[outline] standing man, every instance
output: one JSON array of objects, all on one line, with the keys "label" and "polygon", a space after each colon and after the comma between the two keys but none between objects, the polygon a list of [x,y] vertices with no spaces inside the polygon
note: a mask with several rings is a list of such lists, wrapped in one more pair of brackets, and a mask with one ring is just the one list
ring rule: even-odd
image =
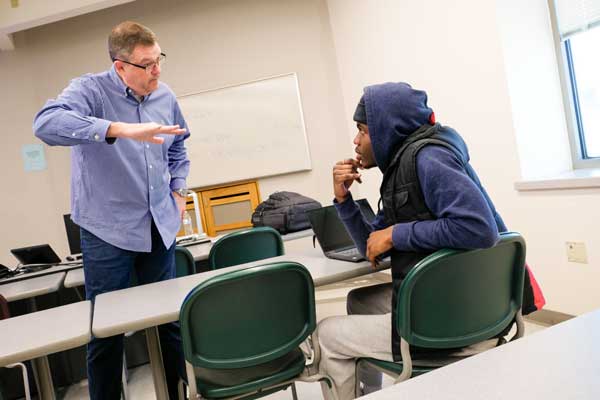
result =
[{"label": "standing man", "polygon": [[[491,247],[499,240],[499,232],[507,231],[505,225],[469,163],[469,157],[466,144],[454,129],[435,123],[433,111],[427,105],[427,95],[405,83],[388,83],[366,87],[354,115],[358,130],[354,139],[356,158],[340,161],[333,167],[333,189],[337,211],[361,252],[374,264],[383,256],[391,255],[392,283],[356,289],[348,294],[347,302],[348,316],[333,317],[322,320],[317,329],[321,352],[320,371],[333,379],[340,399],[347,400],[355,397],[355,359],[359,357],[372,357],[389,361],[401,360],[399,340],[393,321],[395,317],[393,295],[410,269],[425,256],[441,248],[474,249]],[[349,190],[354,181],[362,178],[357,169],[368,169],[377,166],[383,173],[383,180],[380,188],[382,208],[372,223],[367,222],[362,215]],[[491,339],[460,352],[464,355],[495,346],[499,340]],[[533,312],[531,288],[526,277],[524,313]],[[361,377],[367,392],[379,385],[371,373]]]},{"label": "standing man", "polygon": [[[185,206],[186,183],[189,167],[184,141],[190,135],[174,94],[168,86],[159,81],[162,63],[166,60],[154,33],[146,27],[134,22],[126,21],[114,27],[108,39],[108,48],[113,67],[99,74],[87,74],[72,81],[55,100],[49,100],[34,119],[34,134],[49,145],[71,146],[71,219],[81,227],[81,244],[84,266],[86,297],[93,301],[98,294],[129,287],[133,274],[141,285],[175,277],[175,238]],[[88,344],[87,360],[90,398],[94,400],[119,400],[123,354],[123,334],[105,339],[95,338]],[[179,329],[176,323],[159,326],[161,346],[170,398],[176,400],[178,376],[183,376],[183,359]]]}]

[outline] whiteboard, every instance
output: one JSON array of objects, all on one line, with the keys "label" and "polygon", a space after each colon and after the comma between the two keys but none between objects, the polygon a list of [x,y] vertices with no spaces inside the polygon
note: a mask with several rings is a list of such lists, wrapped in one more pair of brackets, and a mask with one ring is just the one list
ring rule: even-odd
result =
[{"label": "whiteboard", "polygon": [[178,102],[191,134],[185,143],[190,161],[190,171],[187,181],[188,187],[198,187],[300,171],[311,170],[311,163],[296,74],[294,73],[178,97]]}]

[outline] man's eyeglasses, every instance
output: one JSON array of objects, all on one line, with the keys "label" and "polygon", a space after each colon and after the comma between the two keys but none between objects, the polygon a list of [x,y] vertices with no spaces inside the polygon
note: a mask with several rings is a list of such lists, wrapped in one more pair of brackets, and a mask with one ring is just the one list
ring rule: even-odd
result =
[{"label": "man's eyeglasses", "polygon": [[162,64],[166,61],[166,54],[162,53],[161,53],[159,57],[155,60],[157,61],[144,65],[136,64],[131,62],[119,59],[113,59],[113,61],[120,61],[127,64],[134,66],[138,68],[143,69],[148,73],[150,73],[154,68],[154,67],[158,66]]}]

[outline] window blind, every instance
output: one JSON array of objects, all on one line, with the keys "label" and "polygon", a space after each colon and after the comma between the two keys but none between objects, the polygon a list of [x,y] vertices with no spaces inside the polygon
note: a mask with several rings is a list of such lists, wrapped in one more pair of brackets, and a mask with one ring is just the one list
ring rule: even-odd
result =
[{"label": "window blind", "polygon": [[600,24],[600,0],[554,0],[556,13],[561,40],[565,40],[575,34],[586,30]]}]

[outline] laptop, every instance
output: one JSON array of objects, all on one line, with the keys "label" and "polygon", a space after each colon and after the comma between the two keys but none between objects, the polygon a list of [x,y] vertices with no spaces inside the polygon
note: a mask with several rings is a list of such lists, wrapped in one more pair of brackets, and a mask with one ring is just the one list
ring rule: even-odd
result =
[{"label": "laptop", "polygon": [[[340,219],[334,205],[308,211],[307,213],[309,220],[315,235],[326,257],[346,261],[357,262],[365,260],[356,247],[352,239],[348,233],[343,223]],[[375,218],[375,214],[366,199],[361,199],[356,201],[367,221],[371,222]]]},{"label": "laptop", "polygon": [[70,261],[77,259],[81,259],[80,227],[72,221],[69,214],[65,214],[63,217],[68,243],[69,249],[71,256],[66,259]]},{"label": "laptop", "polygon": [[61,262],[61,260],[54,251],[48,244],[41,244],[43,245],[30,246],[21,248],[11,249],[11,253],[15,256],[20,263],[24,265],[33,264],[57,264]]}]

